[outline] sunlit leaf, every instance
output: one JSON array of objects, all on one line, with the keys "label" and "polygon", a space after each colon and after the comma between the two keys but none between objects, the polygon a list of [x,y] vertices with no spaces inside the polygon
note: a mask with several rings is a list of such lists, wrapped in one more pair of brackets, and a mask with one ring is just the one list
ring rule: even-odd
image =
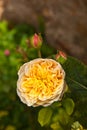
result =
[{"label": "sunlit leaf", "polygon": [[72,99],[68,98],[66,98],[63,102],[63,106],[65,109],[68,115],[71,115],[73,113],[75,104],[74,103]]},{"label": "sunlit leaf", "polygon": [[38,117],[38,121],[42,127],[43,126],[49,124],[50,120],[51,120],[52,112],[51,108],[47,107],[46,108],[42,108],[39,112]]},{"label": "sunlit leaf", "polygon": [[59,122],[63,125],[67,124],[69,120],[69,117],[65,110],[61,107],[57,109],[59,110],[53,115],[52,120],[54,122]]},{"label": "sunlit leaf", "polygon": [[54,130],[63,130],[63,129],[59,123],[60,122],[57,122],[50,125],[50,127]]}]

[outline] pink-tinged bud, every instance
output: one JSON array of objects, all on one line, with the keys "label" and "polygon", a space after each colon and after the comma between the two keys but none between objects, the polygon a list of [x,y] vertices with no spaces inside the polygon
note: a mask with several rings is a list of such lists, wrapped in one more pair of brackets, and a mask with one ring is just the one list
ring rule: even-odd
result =
[{"label": "pink-tinged bud", "polygon": [[35,32],[34,36],[31,37],[31,45],[35,48],[40,48],[42,44],[42,38],[39,34],[38,36]]},{"label": "pink-tinged bud", "polygon": [[67,56],[64,52],[60,51],[58,51],[58,52],[55,56],[55,60],[61,64],[62,64],[67,60]]},{"label": "pink-tinged bud", "polygon": [[60,56],[59,53],[54,56],[56,57],[54,58],[59,59]]},{"label": "pink-tinged bud", "polygon": [[67,59],[67,55],[63,52],[62,51],[58,51],[58,52],[55,57],[57,59],[59,59],[61,56],[63,59]]},{"label": "pink-tinged bud", "polygon": [[7,48],[4,52],[5,56],[9,56],[10,54],[10,52]]},{"label": "pink-tinged bud", "polygon": [[67,57],[66,53],[65,53],[61,51],[59,51],[59,55],[65,59],[67,59]]}]

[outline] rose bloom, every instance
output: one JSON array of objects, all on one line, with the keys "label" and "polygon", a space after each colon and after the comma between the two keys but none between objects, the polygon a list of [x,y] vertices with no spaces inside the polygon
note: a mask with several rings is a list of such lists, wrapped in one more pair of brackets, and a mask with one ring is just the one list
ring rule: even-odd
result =
[{"label": "rose bloom", "polygon": [[38,58],[26,63],[20,67],[20,68],[18,72],[18,76],[19,76],[17,83],[17,93],[23,103],[27,104],[28,106],[32,106],[34,107],[42,105],[43,106],[47,106],[51,104],[55,101],[59,101],[61,98],[64,92],[65,84],[64,77],[65,79],[65,73],[63,69],[59,63],[54,60],[50,59],[46,59]]}]

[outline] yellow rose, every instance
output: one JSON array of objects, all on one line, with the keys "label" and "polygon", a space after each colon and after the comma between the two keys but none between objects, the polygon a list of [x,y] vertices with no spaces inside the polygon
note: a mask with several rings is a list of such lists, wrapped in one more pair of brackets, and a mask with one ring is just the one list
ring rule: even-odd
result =
[{"label": "yellow rose", "polygon": [[64,93],[64,89],[65,85],[64,83],[65,73],[63,69],[59,63],[54,60],[50,59],[46,59],[38,58],[26,63],[20,67],[19,72],[18,70],[18,75],[19,77],[17,83],[17,93],[23,103],[27,104],[29,106],[34,106],[34,107],[42,105],[43,106],[47,106],[51,104],[55,101],[59,101],[60,100],[63,93]]}]

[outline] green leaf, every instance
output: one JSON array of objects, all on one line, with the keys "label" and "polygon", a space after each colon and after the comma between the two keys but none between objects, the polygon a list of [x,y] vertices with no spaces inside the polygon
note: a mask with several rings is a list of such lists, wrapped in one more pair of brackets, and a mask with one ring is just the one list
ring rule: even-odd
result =
[{"label": "green leaf", "polygon": [[60,102],[55,102],[50,106],[54,109],[58,109],[58,107],[62,106],[62,103]]},{"label": "green leaf", "polygon": [[57,61],[62,64],[67,60],[65,59],[64,58],[60,56],[58,60]]},{"label": "green leaf", "polygon": [[43,126],[49,124],[49,123],[51,119],[52,113],[52,109],[48,107],[44,108],[42,108],[39,112],[38,117],[38,121],[42,127]]},{"label": "green leaf", "polygon": [[66,98],[63,102],[63,106],[69,116],[70,115],[73,113],[75,104],[74,103],[72,99],[68,98]]},{"label": "green leaf", "polygon": [[69,95],[75,102],[75,111],[79,112],[82,115],[79,117],[76,116],[76,120],[77,119],[81,120],[82,123],[86,125],[87,119],[87,117],[84,115],[87,115],[87,108],[86,110],[87,106],[87,66],[85,65],[80,61],[72,57],[68,56],[66,61],[62,64],[62,66],[66,73],[66,77],[65,79],[69,89],[70,90],[68,94],[69,94]]},{"label": "green leaf", "polygon": [[57,122],[50,125],[50,127],[54,130],[63,130],[60,124],[58,123],[60,122]]},{"label": "green leaf", "polygon": [[76,59],[72,57],[68,56],[67,59],[62,65],[66,73],[66,81],[69,87],[71,87],[71,90],[73,88],[78,90],[82,89],[87,90],[87,66],[83,64],[83,63]]},{"label": "green leaf", "polygon": [[69,117],[65,110],[61,107],[57,109],[59,110],[53,115],[52,120],[54,122],[60,122],[62,125],[66,125],[68,123],[69,119]]}]

